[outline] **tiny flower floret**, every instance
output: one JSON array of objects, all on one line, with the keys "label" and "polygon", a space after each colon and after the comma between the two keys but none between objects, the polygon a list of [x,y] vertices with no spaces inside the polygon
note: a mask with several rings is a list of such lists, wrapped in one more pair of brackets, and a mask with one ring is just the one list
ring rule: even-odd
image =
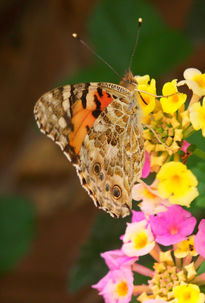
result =
[{"label": "tiny flower floret", "polygon": [[192,90],[194,94],[200,97],[205,95],[205,72],[203,75],[198,69],[194,68],[189,68],[184,71],[184,76],[185,80],[184,81],[180,81],[180,85],[187,84],[188,87]]},{"label": "tiny flower floret", "polygon": [[172,114],[176,112],[185,102],[187,97],[186,94],[180,93],[178,92],[177,87],[177,81],[176,79],[171,82],[168,82],[164,85],[162,90],[163,96],[170,96],[168,97],[164,97],[160,98],[160,100],[162,107],[163,111],[166,113]]},{"label": "tiny flower floret", "polygon": [[107,251],[103,253],[101,253],[101,257],[104,258],[106,265],[110,268],[108,269],[113,270],[118,269],[123,266],[131,266],[134,262],[138,260],[138,257],[129,257],[123,253],[124,252],[120,249],[116,249],[116,250]]},{"label": "tiny flower floret", "polygon": [[198,254],[199,253],[204,259],[205,257],[205,219],[202,219],[198,227],[198,231],[196,235],[194,240],[195,248]]},{"label": "tiny flower floret", "polygon": [[174,244],[186,239],[186,236],[191,234],[193,232],[196,222],[196,218],[192,217],[190,213],[181,207],[177,205],[172,205],[174,206],[169,207],[166,212],[159,213],[155,216],[150,216],[150,222],[151,228],[155,236],[155,241],[163,245],[169,245]]},{"label": "tiny flower floret", "polygon": [[165,163],[161,168],[157,175],[158,183],[158,191],[160,195],[164,198],[168,198],[171,203],[174,204],[189,206],[192,201],[198,196],[198,191],[196,187],[198,183],[196,178],[191,171],[187,169],[186,165],[180,162],[172,161],[168,163]]},{"label": "tiny flower floret", "polygon": [[202,130],[202,134],[205,138],[205,98],[204,96],[203,101],[201,106],[200,102],[193,103],[189,108],[190,118],[190,120],[194,129],[197,130],[201,129]]},{"label": "tiny flower floret", "polygon": [[198,286],[194,284],[185,284],[177,286],[174,289],[174,295],[177,300],[176,302],[179,303],[203,303],[204,301],[204,294],[200,293],[200,290]]},{"label": "tiny flower floret", "polygon": [[[151,81],[149,75],[144,75],[146,76],[135,76],[136,81],[137,79],[138,85],[138,90],[141,91],[138,95],[138,100],[140,104],[143,111],[144,115],[147,115],[154,110],[155,106],[155,96],[151,96],[154,95],[156,95],[156,83],[155,79],[151,79]],[[148,94],[144,93],[147,92]],[[150,83],[147,82],[149,82],[150,80]]]},{"label": "tiny flower floret", "polygon": [[132,196],[134,200],[138,201],[143,200],[138,205],[145,214],[148,215],[154,214],[159,212],[166,211],[167,207],[171,205],[168,200],[169,199],[162,199],[154,186],[154,184],[150,185],[150,186],[145,183],[139,183],[134,186],[132,192]]},{"label": "tiny flower floret", "polygon": [[146,219],[145,216],[145,214],[141,211],[134,211],[133,209],[132,214],[132,222],[131,220],[132,223],[137,222],[139,222]]},{"label": "tiny flower floret", "polygon": [[153,236],[149,225],[148,225],[146,220],[141,220],[143,221],[132,223],[128,223],[126,229],[125,234],[123,237],[123,242],[122,249],[125,254],[130,257],[144,255],[150,252],[153,248],[155,244]]},{"label": "tiny flower floret", "polygon": [[188,149],[191,144],[185,140],[184,140],[180,149],[185,153],[187,153]]},{"label": "tiny flower floret", "polygon": [[126,303],[130,302],[132,296],[133,284],[133,274],[131,270],[127,268],[124,267],[118,270],[109,271],[107,275],[103,278],[96,284],[91,287],[98,289],[100,295],[104,296],[105,303]]},{"label": "tiny flower floret", "polygon": [[194,240],[194,236],[191,236],[186,239],[176,244],[175,243],[174,252],[175,257],[179,258],[183,258],[187,256],[189,254],[196,257],[197,253],[195,249]]}]

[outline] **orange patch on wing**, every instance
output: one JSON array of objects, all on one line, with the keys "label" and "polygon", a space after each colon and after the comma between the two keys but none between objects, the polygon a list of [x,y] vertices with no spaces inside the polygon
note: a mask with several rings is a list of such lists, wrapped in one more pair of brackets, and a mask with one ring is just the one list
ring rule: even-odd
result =
[{"label": "orange patch on wing", "polygon": [[70,145],[74,147],[76,154],[79,154],[80,149],[83,141],[88,131],[87,128],[88,127],[90,128],[93,124],[96,119],[92,116],[92,112],[88,110],[84,109],[72,118],[72,122],[74,126],[74,131],[69,134],[69,139]]},{"label": "orange patch on wing", "polygon": [[102,96],[99,95],[98,91],[97,91],[93,94],[96,95],[96,96],[98,100],[101,104],[101,110],[103,111],[113,100],[113,99],[107,92],[102,90]]},{"label": "orange patch on wing", "polygon": [[85,137],[88,132],[88,126],[90,129],[93,125],[96,119],[93,115],[92,113],[97,109],[97,105],[95,101],[96,97],[98,102],[100,102],[100,106],[99,110],[102,111],[113,101],[113,99],[109,94],[104,91],[102,91],[102,95],[101,97],[97,91],[95,92],[94,92],[92,100],[88,100],[87,108],[83,108],[82,102],[80,99],[75,102],[72,109],[73,113],[72,122],[74,129],[69,135],[69,140],[70,144],[74,149],[77,155],[78,154],[79,154],[82,143]]}]

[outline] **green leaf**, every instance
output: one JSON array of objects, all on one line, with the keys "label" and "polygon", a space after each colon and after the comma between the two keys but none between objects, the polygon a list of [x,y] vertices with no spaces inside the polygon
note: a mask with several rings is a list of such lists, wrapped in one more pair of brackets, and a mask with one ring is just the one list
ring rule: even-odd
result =
[{"label": "green leaf", "polygon": [[195,145],[200,149],[204,151],[205,151],[205,138],[202,136],[201,131],[200,129],[199,131],[197,131],[191,136],[187,139],[188,142]]},{"label": "green leaf", "polygon": [[35,231],[35,227],[34,220],[35,215],[33,207],[29,202],[21,198],[13,197],[1,197],[0,200],[0,247],[1,245],[0,254],[0,272],[1,274],[13,268],[22,258],[29,251],[34,235]]},{"label": "green leaf", "polygon": [[189,55],[192,49],[191,45],[185,35],[173,29],[169,28],[149,3],[141,0],[126,0],[116,0],[110,1],[106,0],[99,3],[94,10],[89,22],[88,29],[92,40],[97,52],[121,73],[123,73],[127,70],[134,42],[136,38],[137,26],[137,18],[142,17],[143,19],[140,36],[133,62],[133,73],[142,74],[148,73],[155,77],[165,73],[175,66]]},{"label": "green leaf", "polygon": [[205,273],[205,262],[203,262],[200,266],[197,272],[198,275],[204,273]]},{"label": "green leaf", "polygon": [[205,177],[204,179],[205,173],[205,162],[203,161],[199,161],[201,162],[196,162],[194,166],[191,167],[191,170],[197,178],[198,180],[198,185],[199,195],[196,199],[195,202],[197,206],[201,208],[205,208]]},{"label": "green leaf", "polygon": [[70,275],[69,280],[69,291],[75,291],[84,286],[88,284],[90,285],[96,283],[105,275],[108,270],[107,266],[105,265],[104,260],[100,257],[100,253],[109,250],[116,249],[120,248],[120,244],[121,242],[119,238],[125,231],[125,227],[126,221],[130,218],[122,219],[118,219],[116,220],[112,218],[107,214],[98,215],[94,224],[89,238],[87,242],[82,246],[79,258],[76,265],[73,269]]},{"label": "green leaf", "polygon": [[[203,262],[200,266],[198,270],[197,271],[198,276],[200,274],[201,274],[205,273],[205,262]],[[203,293],[205,293],[205,285],[201,285],[200,287],[200,291]]]},{"label": "green leaf", "polygon": [[[197,178],[198,182],[198,184],[199,196],[192,202],[190,210],[192,214],[198,217],[201,217],[203,213],[203,209],[205,208],[205,180],[204,176],[205,166],[205,161],[201,159],[194,154],[188,159],[187,165],[188,163],[188,166]],[[192,136],[188,138],[188,142],[197,146],[200,150],[205,151],[205,140],[202,136],[200,131],[196,132],[192,135]]]}]

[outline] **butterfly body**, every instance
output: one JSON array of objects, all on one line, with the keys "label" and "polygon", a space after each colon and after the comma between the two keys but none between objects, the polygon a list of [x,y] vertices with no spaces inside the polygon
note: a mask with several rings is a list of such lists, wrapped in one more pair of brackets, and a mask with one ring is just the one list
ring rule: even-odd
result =
[{"label": "butterfly body", "polygon": [[115,217],[124,217],[130,213],[132,206],[131,190],[133,185],[140,178],[144,160],[144,145],[140,120],[140,110],[137,98],[136,84],[126,80],[131,77],[128,73],[122,80],[120,85],[103,82],[75,84],[57,88],[45,94],[37,101],[34,111],[35,117],[40,130],[58,144],[66,156],[74,165],[82,185],[87,191],[93,200],[96,206],[103,209]]}]

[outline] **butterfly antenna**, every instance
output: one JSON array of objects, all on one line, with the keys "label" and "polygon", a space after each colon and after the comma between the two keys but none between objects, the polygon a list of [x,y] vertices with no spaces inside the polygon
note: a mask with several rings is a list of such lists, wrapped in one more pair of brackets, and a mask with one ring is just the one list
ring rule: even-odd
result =
[{"label": "butterfly antenna", "polygon": [[140,31],[141,25],[143,20],[141,19],[143,18],[139,18],[138,20],[138,24],[136,38],[135,42],[130,58],[128,69],[129,70],[131,69],[134,55],[136,50],[136,47],[138,43]]},{"label": "butterfly antenna", "polygon": [[73,33],[72,36],[72,37],[76,39],[83,45],[96,57],[111,69],[115,75],[117,75],[121,80],[121,77],[117,71],[104,59],[93,50],[86,42],[81,39],[77,33]]}]

